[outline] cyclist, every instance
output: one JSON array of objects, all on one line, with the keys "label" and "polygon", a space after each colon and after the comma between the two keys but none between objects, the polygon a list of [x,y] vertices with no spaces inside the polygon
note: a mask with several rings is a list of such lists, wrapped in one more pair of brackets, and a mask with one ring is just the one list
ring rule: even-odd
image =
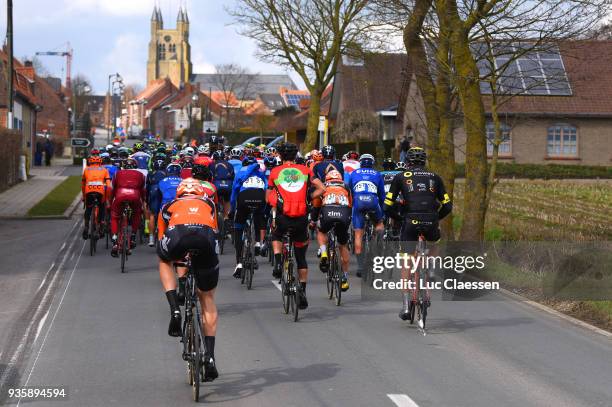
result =
[{"label": "cyclist", "polygon": [[283,164],[274,168],[271,172],[268,183],[267,201],[273,209],[273,230],[272,239],[275,262],[273,272],[274,278],[280,278],[282,273],[282,241],[285,234],[289,233],[295,248],[295,256],[301,288],[300,293],[300,308],[304,309],[308,307],[306,295],[306,286],[308,275],[308,267],[306,259],[306,253],[308,246],[308,220],[307,197],[310,186],[315,187],[309,198],[315,198],[321,196],[324,191],[324,187],[320,179],[315,178],[311,169],[301,164],[294,163],[298,157],[298,150],[296,145],[291,143],[285,143],[278,148]]},{"label": "cyclist", "polygon": [[349,151],[345,156],[346,156],[346,158],[343,162],[343,166],[345,174],[345,180],[347,180],[346,175],[351,173],[356,169],[360,168],[359,158],[359,154],[355,151]]},{"label": "cyclist", "polygon": [[212,381],[218,377],[214,353],[218,315],[214,296],[219,276],[218,257],[216,251],[217,242],[215,236],[217,225],[215,204],[205,197],[203,188],[197,180],[188,178],[182,181],[177,189],[177,197],[162,208],[158,222],[158,240],[157,251],[159,258],[159,270],[161,283],[170,307],[171,317],[168,332],[170,336],[177,337],[181,335],[181,317],[176,279],[171,262],[183,260],[190,250],[198,251],[190,259],[194,270],[198,296],[202,310],[202,321],[205,350],[204,361],[204,381]]},{"label": "cyclist", "polygon": [[161,180],[158,185],[159,191],[158,197],[160,200],[160,208],[169,202],[176,198],[176,190],[182,179],[180,176],[181,166],[177,164],[173,163],[166,166],[166,177]]},{"label": "cyclist", "polygon": [[[344,178],[344,172],[342,163],[336,159],[336,148],[330,145],[326,145],[321,150],[322,161],[315,162],[316,160],[321,158],[313,154],[313,158],[315,163],[312,169],[315,179],[318,179],[322,184],[325,180],[325,177],[327,173],[333,170],[337,170]],[[312,199],[312,208],[310,214],[310,227],[313,229],[318,219],[321,205],[320,199]]]},{"label": "cyclist", "polygon": [[239,279],[242,268],[242,233],[244,229],[246,220],[252,211],[254,214],[254,225],[256,232],[254,247],[255,256],[260,255],[261,243],[265,234],[265,224],[263,221],[263,214],[265,209],[266,199],[266,179],[265,174],[260,168],[258,163],[254,157],[246,157],[243,162],[243,166],[236,176],[234,181],[230,200],[231,206],[231,210],[234,214],[234,242],[236,254],[236,267],[233,276]]},{"label": "cyclist", "polygon": [[193,168],[192,167],[193,178],[198,180],[204,189],[204,195],[215,203],[217,206],[219,202],[218,195],[218,191],[216,187],[213,182],[213,175],[210,167],[205,166],[200,164],[195,164]]},{"label": "cyclist", "polygon": [[222,150],[218,150],[213,153],[213,158],[214,162],[211,166],[214,181],[220,201],[223,206],[223,215],[224,221],[227,220],[230,208],[230,202],[232,185],[235,175],[233,165],[228,162],[225,158],[225,156]]},{"label": "cyclist", "polygon": [[[101,225],[105,220],[105,212],[107,200],[111,192],[111,178],[108,171],[105,166],[102,166],[102,159],[98,156],[93,156],[88,158],[87,163],[88,166],[84,169],[82,176],[82,202],[84,202],[86,207],[84,215],[84,229],[82,235],[83,239],[88,239],[88,230],[90,218],[94,203],[97,197],[99,205],[99,215],[98,219]],[[99,229],[104,231],[104,228]]]},{"label": "cyclist", "polygon": [[118,170],[118,167],[112,164],[112,160],[110,154],[105,152],[106,153],[99,154],[102,159],[102,163],[109,173],[110,179],[112,180]]},{"label": "cyclist", "polygon": [[167,175],[165,171],[166,165],[166,160],[161,158],[158,154],[153,162],[153,166],[152,171],[149,172],[147,178],[147,203],[149,210],[149,247],[153,247],[155,244],[155,239],[154,235],[157,216],[161,207],[161,201],[159,185],[160,183]]},{"label": "cyclist", "polygon": [[132,210],[132,218],[130,242],[130,250],[134,248],[136,243],[136,232],[139,228],[142,214],[143,202],[146,196],[146,181],[144,175],[139,171],[137,162],[133,158],[128,158],[123,162],[122,169],[118,171],[113,182],[112,190],[111,221],[111,229],[113,246],[110,254],[114,257],[118,257],[118,250],[117,235],[119,227],[119,222],[122,212],[122,207],[124,202],[128,203]]},{"label": "cyclist", "polygon": [[337,239],[341,260],[341,266],[343,273],[341,289],[345,291],[349,289],[348,272],[350,255],[348,247],[349,235],[349,228],[351,221],[351,208],[352,204],[350,192],[345,184],[341,175],[338,171],[332,170],[326,175],[325,184],[325,191],[322,197],[322,207],[320,216],[318,222],[318,231],[317,238],[321,252],[320,270],[327,273],[329,267],[327,246],[327,233],[333,228]]},{"label": "cyclist", "polygon": [[[421,232],[427,241],[436,242],[440,239],[439,221],[449,214],[452,210],[452,203],[445,189],[444,184],[440,176],[426,169],[426,153],[421,147],[413,147],[408,150],[407,155],[409,170],[396,175],[386,196],[384,203],[386,212],[390,211],[396,203],[397,198],[401,194],[404,203],[401,209],[403,221],[401,231],[401,241],[413,242],[408,248],[408,253],[413,252]],[[410,296],[407,290],[403,294],[403,305],[399,315],[402,320],[409,319]],[[401,278],[408,278],[408,270],[403,270]],[[430,249],[430,255],[435,254]]]},{"label": "cyclist", "polygon": [[[403,171],[401,168],[405,170],[406,166],[404,162],[395,163],[392,158],[386,158],[383,162],[383,171],[380,172],[383,177],[385,194],[389,192],[392,181],[397,174]],[[399,238],[399,228],[401,225],[401,217],[399,211],[399,205],[390,210],[385,212],[386,218],[389,219],[390,225],[389,224],[391,230],[387,230],[386,233],[390,233],[395,238]]]},{"label": "cyclist", "polygon": [[379,237],[384,232],[383,217],[383,202],[385,197],[383,176],[373,168],[375,161],[374,157],[370,154],[363,154],[359,159],[360,168],[354,170],[349,177],[349,184],[353,197],[353,205],[352,218],[354,233],[354,251],[357,257],[359,266],[356,276],[360,277],[363,266],[362,245],[363,233],[363,229],[365,225],[365,217],[367,213],[373,214],[376,233]]},{"label": "cyclist", "polygon": [[239,148],[234,148],[230,150],[229,156],[230,158],[228,162],[233,166],[234,170],[234,174],[237,174],[240,169],[241,169],[242,165],[242,159],[241,161],[242,152]]},{"label": "cyclist", "polygon": [[180,159],[179,162],[182,168],[181,173],[181,175],[180,173],[182,179],[191,178],[193,177],[192,170],[193,164],[194,166],[195,161],[193,157],[189,155],[186,155]]},{"label": "cyclist", "polygon": [[138,165],[138,169],[142,171],[146,178],[146,172],[149,167],[149,162],[151,159],[151,155],[145,152],[143,143],[136,143],[133,147],[133,153],[131,156],[131,158],[135,159]]}]

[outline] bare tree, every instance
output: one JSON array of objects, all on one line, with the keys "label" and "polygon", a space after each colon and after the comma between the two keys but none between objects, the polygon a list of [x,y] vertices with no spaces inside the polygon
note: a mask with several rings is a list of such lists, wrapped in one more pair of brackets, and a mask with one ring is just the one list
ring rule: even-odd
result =
[{"label": "bare tree", "polygon": [[295,70],[303,80],[311,95],[307,132],[304,149],[311,150],[316,145],[321,97],[324,91],[334,77],[340,57],[356,44],[362,44],[364,35],[374,23],[366,14],[367,0],[238,0],[236,7],[228,11],[242,27],[241,34],[255,40],[259,48],[258,55],[262,60],[279,64]]},{"label": "bare tree", "polygon": [[239,110],[241,107],[241,102],[248,98],[251,98],[258,90],[254,79],[257,74],[253,74],[246,68],[234,63],[215,65],[216,74],[213,78],[213,85],[222,92],[222,98],[221,103],[225,118],[221,114],[220,123],[220,129],[226,129],[230,127],[232,110]]}]

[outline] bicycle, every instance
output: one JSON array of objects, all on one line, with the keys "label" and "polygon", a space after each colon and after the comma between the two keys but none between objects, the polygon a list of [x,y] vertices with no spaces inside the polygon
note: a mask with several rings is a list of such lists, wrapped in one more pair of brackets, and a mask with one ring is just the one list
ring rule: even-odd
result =
[{"label": "bicycle", "polygon": [[106,207],[105,218],[105,231],[104,229],[106,243],[105,246],[106,250],[108,250],[110,246],[109,247],[110,239],[110,221],[111,223],[110,212],[111,212],[110,207]]},{"label": "bicycle", "polygon": [[252,289],[252,284],[256,260],[254,253],[255,232],[254,219],[253,220],[254,214],[252,210],[247,218],[243,232],[243,242],[242,259],[243,267],[241,273],[241,283],[246,285],[248,290]]},{"label": "bicycle", "polygon": [[121,266],[121,273],[125,273],[125,265],[129,252],[129,242],[130,238],[128,232],[128,225],[131,223],[132,211],[131,207],[128,202],[123,202],[120,223],[120,227],[119,234],[117,242],[120,252]]},{"label": "bicycle", "polygon": [[88,231],[90,243],[90,256],[92,256],[96,253],[97,247],[97,242],[99,238],[101,227],[99,220],[100,206],[100,199],[97,193],[95,193],[92,204],[93,205],[91,213],[89,222]]},{"label": "bicycle", "polygon": [[187,383],[192,386],[192,397],[195,402],[199,402],[200,390],[200,383],[204,381],[203,362],[203,358],[204,352],[202,348],[204,343],[202,333],[202,315],[198,298],[194,271],[192,265],[191,258],[199,253],[196,249],[188,252],[185,262],[176,262],[175,266],[187,268],[185,287],[185,303],[181,342],[183,343],[183,349],[182,356],[183,360],[187,362]]},{"label": "bicycle", "polygon": [[419,230],[419,236],[415,251],[415,255],[418,261],[414,263],[421,266],[411,271],[411,276],[410,278],[413,283],[410,293],[411,300],[409,306],[409,318],[410,324],[414,324],[415,312],[416,310],[417,322],[419,329],[425,337],[426,333],[425,327],[428,309],[431,304],[431,300],[429,292],[427,288],[421,290],[421,287],[427,287],[428,273],[424,265],[426,264],[427,247],[425,238],[422,230]]},{"label": "bicycle", "polygon": [[364,217],[365,218],[365,222],[363,230],[363,234],[362,253],[367,255],[370,253],[370,249],[372,238],[374,234],[374,223],[372,222],[372,218],[373,212],[367,212]]},{"label": "bicycle", "polygon": [[341,302],[341,294],[342,292],[341,287],[343,274],[338,259],[338,252],[336,246],[336,237],[333,228],[327,233],[328,242],[329,268],[327,274],[326,283],[328,298],[330,300],[335,297],[335,302],[336,306],[339,306]]},{"label": "bicycle", "polygon": [[219,254],[222,255],[224,252],[224,247],[226,236],[225,221],[223,212],[223,208],[222,204],[220,204],[217,212],[217,216],[219,228],[218,229]]},{"label": "bicycle", "polygon": [[288,232],[283,239],[283,253],[282,251],[283,271],[281,277],[281,291],[283,303],[283,309],[286,315],[291,311],[293,315],[294,322],[298,322],[300,301],[301,287],[298,279],[296,275],[296,267],[293,243]]},{"label": "bicycle", "polygon": [[265,242],[267,250],[267,255],[269,263],[273,266],[274,266],[274,253],[272,247],[272,221],[271,216],[268,216],[266,232],[265,238]]}]

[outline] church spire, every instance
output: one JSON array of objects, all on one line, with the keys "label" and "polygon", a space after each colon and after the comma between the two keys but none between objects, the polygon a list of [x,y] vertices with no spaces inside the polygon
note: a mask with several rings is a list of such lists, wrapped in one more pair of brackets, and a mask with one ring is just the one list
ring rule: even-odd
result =
[{"label": "church spire", "polygon": [[155,22],[159,21],[158,18],[159,16],[157,7],[155,4],[151,18],[152,23],[153,22]]},{"label": "church spire", "polygon": [[185,14],[183,10],[182,6],[179,6],[179,9],[177,18],[177,22],[185,22]]}]

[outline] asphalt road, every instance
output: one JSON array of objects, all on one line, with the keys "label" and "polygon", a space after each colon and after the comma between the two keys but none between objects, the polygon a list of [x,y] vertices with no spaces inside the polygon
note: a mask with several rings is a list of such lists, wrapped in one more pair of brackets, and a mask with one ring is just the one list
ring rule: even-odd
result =
[{"label": "asphalt road", "polygon": [[[308,290],[310,305],[296,324],[281,312],[281,294],[272,281],[270,266],[262,259],[251,292],[231,277],[234,254],[223,254],[217,299],[220,314],[216,354],[221,377],[213,383],[204,383],[202,402],[223,406],[518,406],[612,406],[612,342],[607,338],[517,302],[434,302],[430,312],[428,336],[422,336],[415,328],[397,318],[399,303],[361,301],[359,282],[354,279],[339,308],[325,298],[322,274],[313,267]],[[59,222],[45,229],[47,245],[40,243],[42,223],[33,220],[21,231],[6,232],[2,223],[2,236],[18,233],[22,238],[0,245],[0,255],[14,269],[20,262],[40,279],[29,282],[14,279],[28,278],[26,271],[3,277],[3,288],[7,282],[24,293],[7,309],[21,314],[20,324],[0,313],[4,341],[0,372],[12,371],[2,376],[4,387],[0,403],[27,405],[29,401],[7,400],[7,386],[54,386],[66,388],[67,398],[58,401],[38,400],[36,406],[147,406],[192,405],[190,388],[185,381],[185,368],[178,340],[166,335],[169,312],[159,281],[154,250],[140,245],[128,260],[128,274],[120,274],[118,261],[103,250],[91,258],[82,239],[69,231],[75,222]],[[52,287],[49,304],[36,311],[41,295],[34,295],[37,286]],[[39,284],[47,269],[58,278]],[[34,247],[42,252],[36,256],[26,255]],[[8,304],[0,298],[3,313]],[[316,264],[312,252],[309,264]],[[6,327],[16,334],[5,334]],[[23,331],[31,325],[29,336]],[[21,358],[13,357],[21,349]]]}]

